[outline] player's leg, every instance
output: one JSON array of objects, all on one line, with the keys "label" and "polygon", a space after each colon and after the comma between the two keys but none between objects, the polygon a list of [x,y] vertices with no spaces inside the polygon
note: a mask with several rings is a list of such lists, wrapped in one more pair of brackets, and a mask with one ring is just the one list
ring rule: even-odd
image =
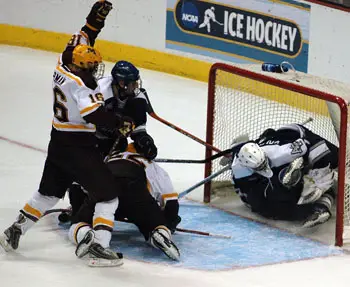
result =
[{"label": "player's leg", "polygon": [[140,232],[144,235],[145,239],[149,241],[153,247],[159,249],[170,258],[174,260],[179,260],[180,256],[179,250],[172,240],[171,232],[166,226],[166,220],[162,211],[155,199],[151,195],[147,187],[146,175],[141,178],[127,179],[124,185],[127,192],[123,192],[120,196],[122,214],[126,217],[139,228]]},{"label": "player's leg", "polygon": [[98,150],[94,148],[89,148],[81,151],[75,155],[75,169],[74,180],[80,183],[88,192],[89,198],[94,205],[94,210],[92,220],[92,227],[94,231],[94,241],[89,250],[91,266],[101,266],[101,261],[105,259],[110,260],[110,263],[102,266],[114,266],[122,264],[122,255],[109,249],[111,235],[114,225],[114,214],[118,206],[119,202],[118,196],[120,192],[120,187],[105,163],[103,163],[102,157]]},{"label": "player's leg", "polygon": [[89,253],[89,266],[120,266],[123,262],[122,258],[123,258],[122,254],[109,249],[107,246],[109,242],[103,246],[100,244],[105,244],[102,242],[97,242],[100,240],[95,236],[97,231],[92,228],[92,221],[94,212],[95,204],[87,200],[86,200],[79,210],[72,218],[72,224],[69,231],[69,237],[70,241],[77,245],[75,253],[79,258],[85,257],[84,256]]},{"label": "player's leg", "polygon": [[315,202],[311,204],[312,206],[312,211],[307,214],[306,218],[303,223],[303,227],[309,228],[324,223],[330,219],[332,214],[331,213],[331,209],[333,204],[335,200],[335,193],[333,189],[331,189],[325,193]]},{"label": "player's leg", "polygon": [[60,199],[64,197],[65,192],[71,181],[70,177],[60,168],[51,161],[49,157],[46,160],[39,188],[27,202],[23,208],[21,209],[16,221],[7,229],[4,232],[3,236],[0,237],[0,243],[4,248],[6,250],[17,249],[18,247],[20,236],[25,234],[40,218],[45,212],[47,210],[53,207]]}]

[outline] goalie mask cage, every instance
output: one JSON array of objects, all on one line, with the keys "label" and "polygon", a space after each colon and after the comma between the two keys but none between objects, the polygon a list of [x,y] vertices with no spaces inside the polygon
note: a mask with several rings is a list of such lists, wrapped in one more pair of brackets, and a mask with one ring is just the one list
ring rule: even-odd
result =
[{"label": "goalie mask cage", "polygon": [[[281,74],[270,73],[261,71],[261,65],[248,65],[232,66],[216,62],[211,68],[209,78],[207,116],[207,127],[206,142],[213,146],[223,150],[230,147],[233,139],[243,134],[248,134],[249,139],[256,139],[266,128],[277,128],[283,125],[293,123],[301,123],[310,118],[314,119],[306,125],[310,129],[339,147],[339,158],[337,188],[335,244],[342,247],[344,239],[350,239],[344,232],[350,224],[350,187],[348,183],[350,176],[350,149],[347,144],[348,103],[346,99],[350,98],[350,88],[345,84],[293,71]],[[204,185],[204,202],[210,202],[212,187],[225,182],[231,184],[230,171],[218,176],[213,182]],[[218,160],[205,164],[205,177],[206,177],[222,168]],[[212,155],[212,150],[206,147],[206,159]]]}]

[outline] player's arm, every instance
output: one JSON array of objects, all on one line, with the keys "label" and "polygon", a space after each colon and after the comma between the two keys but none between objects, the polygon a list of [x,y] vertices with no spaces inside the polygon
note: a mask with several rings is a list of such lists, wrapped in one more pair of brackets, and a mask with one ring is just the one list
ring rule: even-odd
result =
[{"label": "player's arm", "polygon": [[[127,113],[135,122],[135,128],[131,135],[131,139],[134,141],[137,152],[141,154],[150,160],[154,159],[157,155],[158,151],[153,139],[146,131],[147,113],[147,107],[148,109],[147,101],[145,97],[137,97],[128,101],[127,109]],[[141,89],[142,93],[146,93],[145,89]]]},{"label": "player's arm", "polygon": [[154,162],[150,162],[146,169],[147,180],[151,183],[151,193],[152,197],[156,200],[163,211],[164,216],[166,220],[166,225],[173,234],[177,226],[181,222],[181,218],[179,215],[179,210],[178,193],[175,192],[171,179],[168,173],[164,169]]},{"label": "player's arm", "polygon": [[71,64],[72,60],[72,54],[73,50],[77,45],[81,44],[85,44],[91,46],[93,46],[97,37],[101,30],[104,26],[105,20],[109,12],[112,8],[112,4],[108,1],[102,1],[102,0],[95,3],[86,19],[86,24],[82,27],[80,31],[74,34],[73,34],[66,47],[62,55],[62,61],[64,65]]},{"label": "player's arm", "polygon": [[74,100],[77,102],[78,107],[81,116],[86,122],[91,123],[97,126],[104,126],[111,129],[117,129],[121,133],[127,137],[134,129],[134,124],[132,119],[130,118],[114,114],[114,113],[105,111],[104,106],[104,99],[102,93],[95,93],[93,89],[88,87],[82,84],[73,95]]},{"label": "player's arm", "polygon": [[106,112],[103,107],[104,106],[100,106],[94,111],[84,116],[83,115],[84,120],[88,122],[99,126],[103,126],[108,128],[114,131],[114,130],[127,137],[134,129],[135,126],[133,121],[131,118],[113,114],[114,113]]},{"label": "player's arm", "polygon": [[112,4],[108,1],[106,1],[100,0],[94,4],[89,14],[86,19],[86,24],[82,27],[81,31],[85,32],[88,36],[89,38],[90,46],[93,46],[98,35],[104,26],[106,17],[112,8]]}]

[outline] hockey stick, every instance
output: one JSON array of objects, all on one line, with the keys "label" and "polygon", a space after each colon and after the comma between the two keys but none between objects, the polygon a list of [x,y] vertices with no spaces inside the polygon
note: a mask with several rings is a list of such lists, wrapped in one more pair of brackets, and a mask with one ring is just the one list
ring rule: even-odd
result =
[{"label": "hockey stick", "polygon": [[214,22],[220,25],[221,26],[225,25],[224,24],[216,20]]},{"label": "hockey stick", "polygon": [[[229,236],[223,235],[200,231],[188,229],[178,228],[176,228],[176,231],[184,233],[188,233],[202,235],[207,236],[221,238],[230,239],[233,237]],[[72,211],[69,209],[65,209],[61,208],[63,209],[51,209],[46,211],[43,216],[44,216],[55,213],[64,213]],[[128,223],[133,223],[129,221],[125,219],[126,220],[120,220],[120,219],[116,221],[118,221]]]},{"label": "hockey stick", "polygon": [[232,151],[232,149],[231,148],[220,152],[212,156],[202,160],[183,159],[175,159],[157,158],[153,160],[153,161],[161,163],[195,163],[200,164],[207,163],[211,161],[220,157],[224,156]]},{"label": "hockey stick", "polygon": [[196,234],[201,235],[213,237],[220,238],[229,239],[233,238],[230,236],[218,234],[215,234],[207,232],[200,231],[188,229],[180,228],[176,228],[176,231],[186,233]]},{"label": "hockey stick", "polygon": [[[184,233],[188,233],[201,235],[219,238],[231,239],[233,237],[224,235],[210,233],[208,232],[201,231],[188,229],[178,228],[176,228],[176,231]],[[51,214],[60,212],[61,213],[69,212],[71,210],[67,209],[52,209],[47,211],[46,211],[43,216]],[[126,219],[124,220],[118,219],[117,221],[123,222],[126,223],[133,223]]]},{"label": "hockey stick", "polygon": [[188,132],[178,127],[164,119],[160,117],[155,113],[148,96],[147,93],[144,93],[148,103],[148,111],[147,111],[150,116],[164,124],[173,129],[188,137],[197,142],[217,152],[220,152],[221,150],[211,145],[195,136]]},{"label": "hockey stick", "polygon": [[228,165],[226,166],[220,170],[212,174],[201,181],[192,186],[184,191],[180,193],[179,194],[178,198],[180,199],[198,187],[210,181],[214,178],[225,172],[231,168],[231,167],[232,166]]},{"label": "hockey stick", "polygon": [[51,209],[46,211],[42,216],[42,217],[53,213],[58,213],[58,212],[62,213],[66,213],[71,212],[71,210],[66,208],[58,208],[56,209]]},{"label": "hockey stick", "polygon": [[114,150],[118,144],[120,139],[121,135],[117,137],[113,145],[107,155],[104,160],[104,163],[107,163],[111,156]]}]

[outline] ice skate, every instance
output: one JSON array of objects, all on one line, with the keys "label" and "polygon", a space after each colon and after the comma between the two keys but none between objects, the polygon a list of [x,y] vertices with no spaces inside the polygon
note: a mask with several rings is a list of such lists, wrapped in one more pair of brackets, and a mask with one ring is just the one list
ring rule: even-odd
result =
[{"label": "ice skate", "polygon": [[304,161],[302,157],[300,157],[291,162],[284,174],[283,176],[282,183],[286,186],[292,186],[296,185],[299,181],[301,179],[302,175],[301,168],[302,170]]},{"label": "ice skate", "polygon": [[89,266],[94,267],[108,267],[119,266],[123,264],[123,257],[122,253],[116,252],[108,248],[103,248],[100,244],[96,243],[92,243],[89,248]]},{"label": "ice skate", "polygon": [[310,228],[321,224],[324,223],[329,220],[331,216],[331,212],[329,210],[326,206],[317,206],[312,214],[307,218],[303,224],[303,227],[306,228]]},{"label": "ice skate", "polygon": [[21,226],[20,225],[25,223],[27,219],[21,214],[20,214],[17,221],[10,226],[10,227],[6,229],[2,235],[0,235],[0,244],[5,251],[7,251],[16,250],[18,247],[20,238],[22,234]]},{"label": "ice skate", "polygon": [[75,253],[78,258],[82,258],[83,257],[87,254],[89,253],[89,249],[95,237],[93,230],[91,230],[87,232],[84,237],[78,244],[76,248]]},{"label": "ice skate", "polygon": [[179,250],[175,244],[171,241],[171,235],[169,231],[164,228],[158,228],[153,231],[151,235],[150,242],[153,246],[159,249],[167,256],[171,259],[174,260],[178,261],[180,258],[180,254]]}]

